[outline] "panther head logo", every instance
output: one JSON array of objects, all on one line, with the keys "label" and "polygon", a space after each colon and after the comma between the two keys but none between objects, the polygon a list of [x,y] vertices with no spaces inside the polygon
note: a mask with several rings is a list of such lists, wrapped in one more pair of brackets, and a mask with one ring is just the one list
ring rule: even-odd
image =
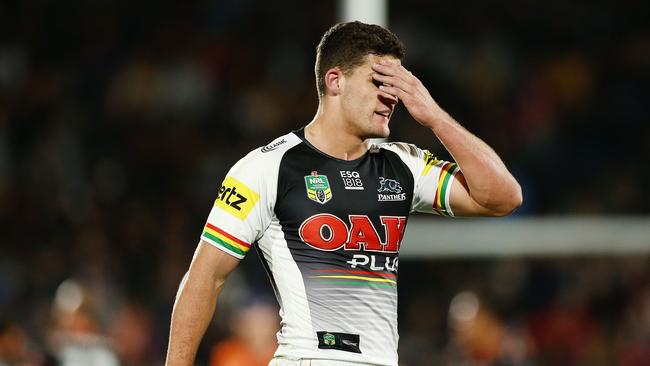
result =
[{"label": "panther head logo", "polygon": [[389,192],[396,193],[396,194],[401,193],[402,189],[402,188],[399,182],[395,180],[391,179],[387,179],[383,177],[380,177],[380,186],[378,190],[379,193],[385,192]]}]

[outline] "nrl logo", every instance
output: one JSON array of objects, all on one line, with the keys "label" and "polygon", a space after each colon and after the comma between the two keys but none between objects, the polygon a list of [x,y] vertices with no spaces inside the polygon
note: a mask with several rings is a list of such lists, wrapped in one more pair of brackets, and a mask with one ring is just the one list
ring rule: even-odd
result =
[{"label": "nrl logo", "polygon": [[377,190],[378,194],[378,201],[404,201],[406,198],[406,193],[402,193],[402,189],[401,185],[397,180],[380,177],[379,183],[380,185],[379,189]]},{"label": "nrl logo", "polygon": [[323,175],[318,175],[317,171],[312,171],[310,176],[304,176],[307,193],[308,198],[311,200],[321,204],[325,204],[327,202],[332,199],[332,194],[327,176]]}]

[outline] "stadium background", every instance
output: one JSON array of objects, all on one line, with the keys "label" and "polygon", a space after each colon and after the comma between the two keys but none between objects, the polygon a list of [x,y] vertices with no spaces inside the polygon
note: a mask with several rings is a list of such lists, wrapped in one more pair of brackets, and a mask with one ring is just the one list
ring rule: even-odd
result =
[{"label": "stadium background", "polygon": [[[337,1],[304,2],[236,0],[168,1],[66,1],[26,0],[0,2],[0,364],[17,359],[28,365],[112,365],[115,358],[123,365],[157,365],[163,360],[172,305],[177,286],[188,265],[219,184],[230,165],[248,151],[310,121],[317,103],[313,77],[314,48],[321,34],[340,18]],[[422,79],[438,102],[463,124],[494,147],[523,185],[525,204],[503,227],[553,218],[561,222],[576,216],[609,224],[643,221],[649,212],[650,100],[650,30],[647,1],[474,1],[437,2],[402,0],[389,3],[388,23],[408,47],[405,64]],[[650,233],[637,224],[642,245],[621,254],[622,243],[614,239],[595,255],[588,246],[571,254],[504,255],[495,250],[483,255],[436,256],[436,252],[402,258],[400,269],[400,356],[402,365],[650,365]],[[273,337],[276,310],[266,276],[255,254],[248,256],[228,283],[215,320],[198,353],[197,364],[219,363],[213,347],[225,344],[232,353],[238,337],[245,337],[246,353],[265,353]],[[418,126],[401,107],[391,121],[392,139],[412,142],[447,157],[438,142]],[[453,234],[442,245],[454,248]],[[431,218],[436,225],[446,225],[443,219]],[[533,244],[521,239],[521,249]]]}]

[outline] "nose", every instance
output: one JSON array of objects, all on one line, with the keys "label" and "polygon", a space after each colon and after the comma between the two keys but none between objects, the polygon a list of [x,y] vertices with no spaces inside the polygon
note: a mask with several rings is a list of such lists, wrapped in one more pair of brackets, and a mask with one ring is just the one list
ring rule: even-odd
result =
[{"label": "nose", "polygon": [[378,95],[378,99],[379,99],[381,103],[392,109],[399,103],[399,99],[396,97],[390,98],[383,95]]}]

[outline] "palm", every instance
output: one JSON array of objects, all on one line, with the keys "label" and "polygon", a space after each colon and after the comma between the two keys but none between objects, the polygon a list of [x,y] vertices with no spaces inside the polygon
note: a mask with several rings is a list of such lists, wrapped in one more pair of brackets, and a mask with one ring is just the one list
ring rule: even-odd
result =
[{"label": "palm", "polygon": [[381,92],[386,94],[386,97],[399,98],[403,103],[412,117],[422,125],[427,126],[429,121],[442,111],[441,110],[426,88],[417,77],[405,68],[397,63],[388,61],[382,61],[382,63],[373,65],[373,70],[377,72],[372,77],[383,84],[379,87]]}]

